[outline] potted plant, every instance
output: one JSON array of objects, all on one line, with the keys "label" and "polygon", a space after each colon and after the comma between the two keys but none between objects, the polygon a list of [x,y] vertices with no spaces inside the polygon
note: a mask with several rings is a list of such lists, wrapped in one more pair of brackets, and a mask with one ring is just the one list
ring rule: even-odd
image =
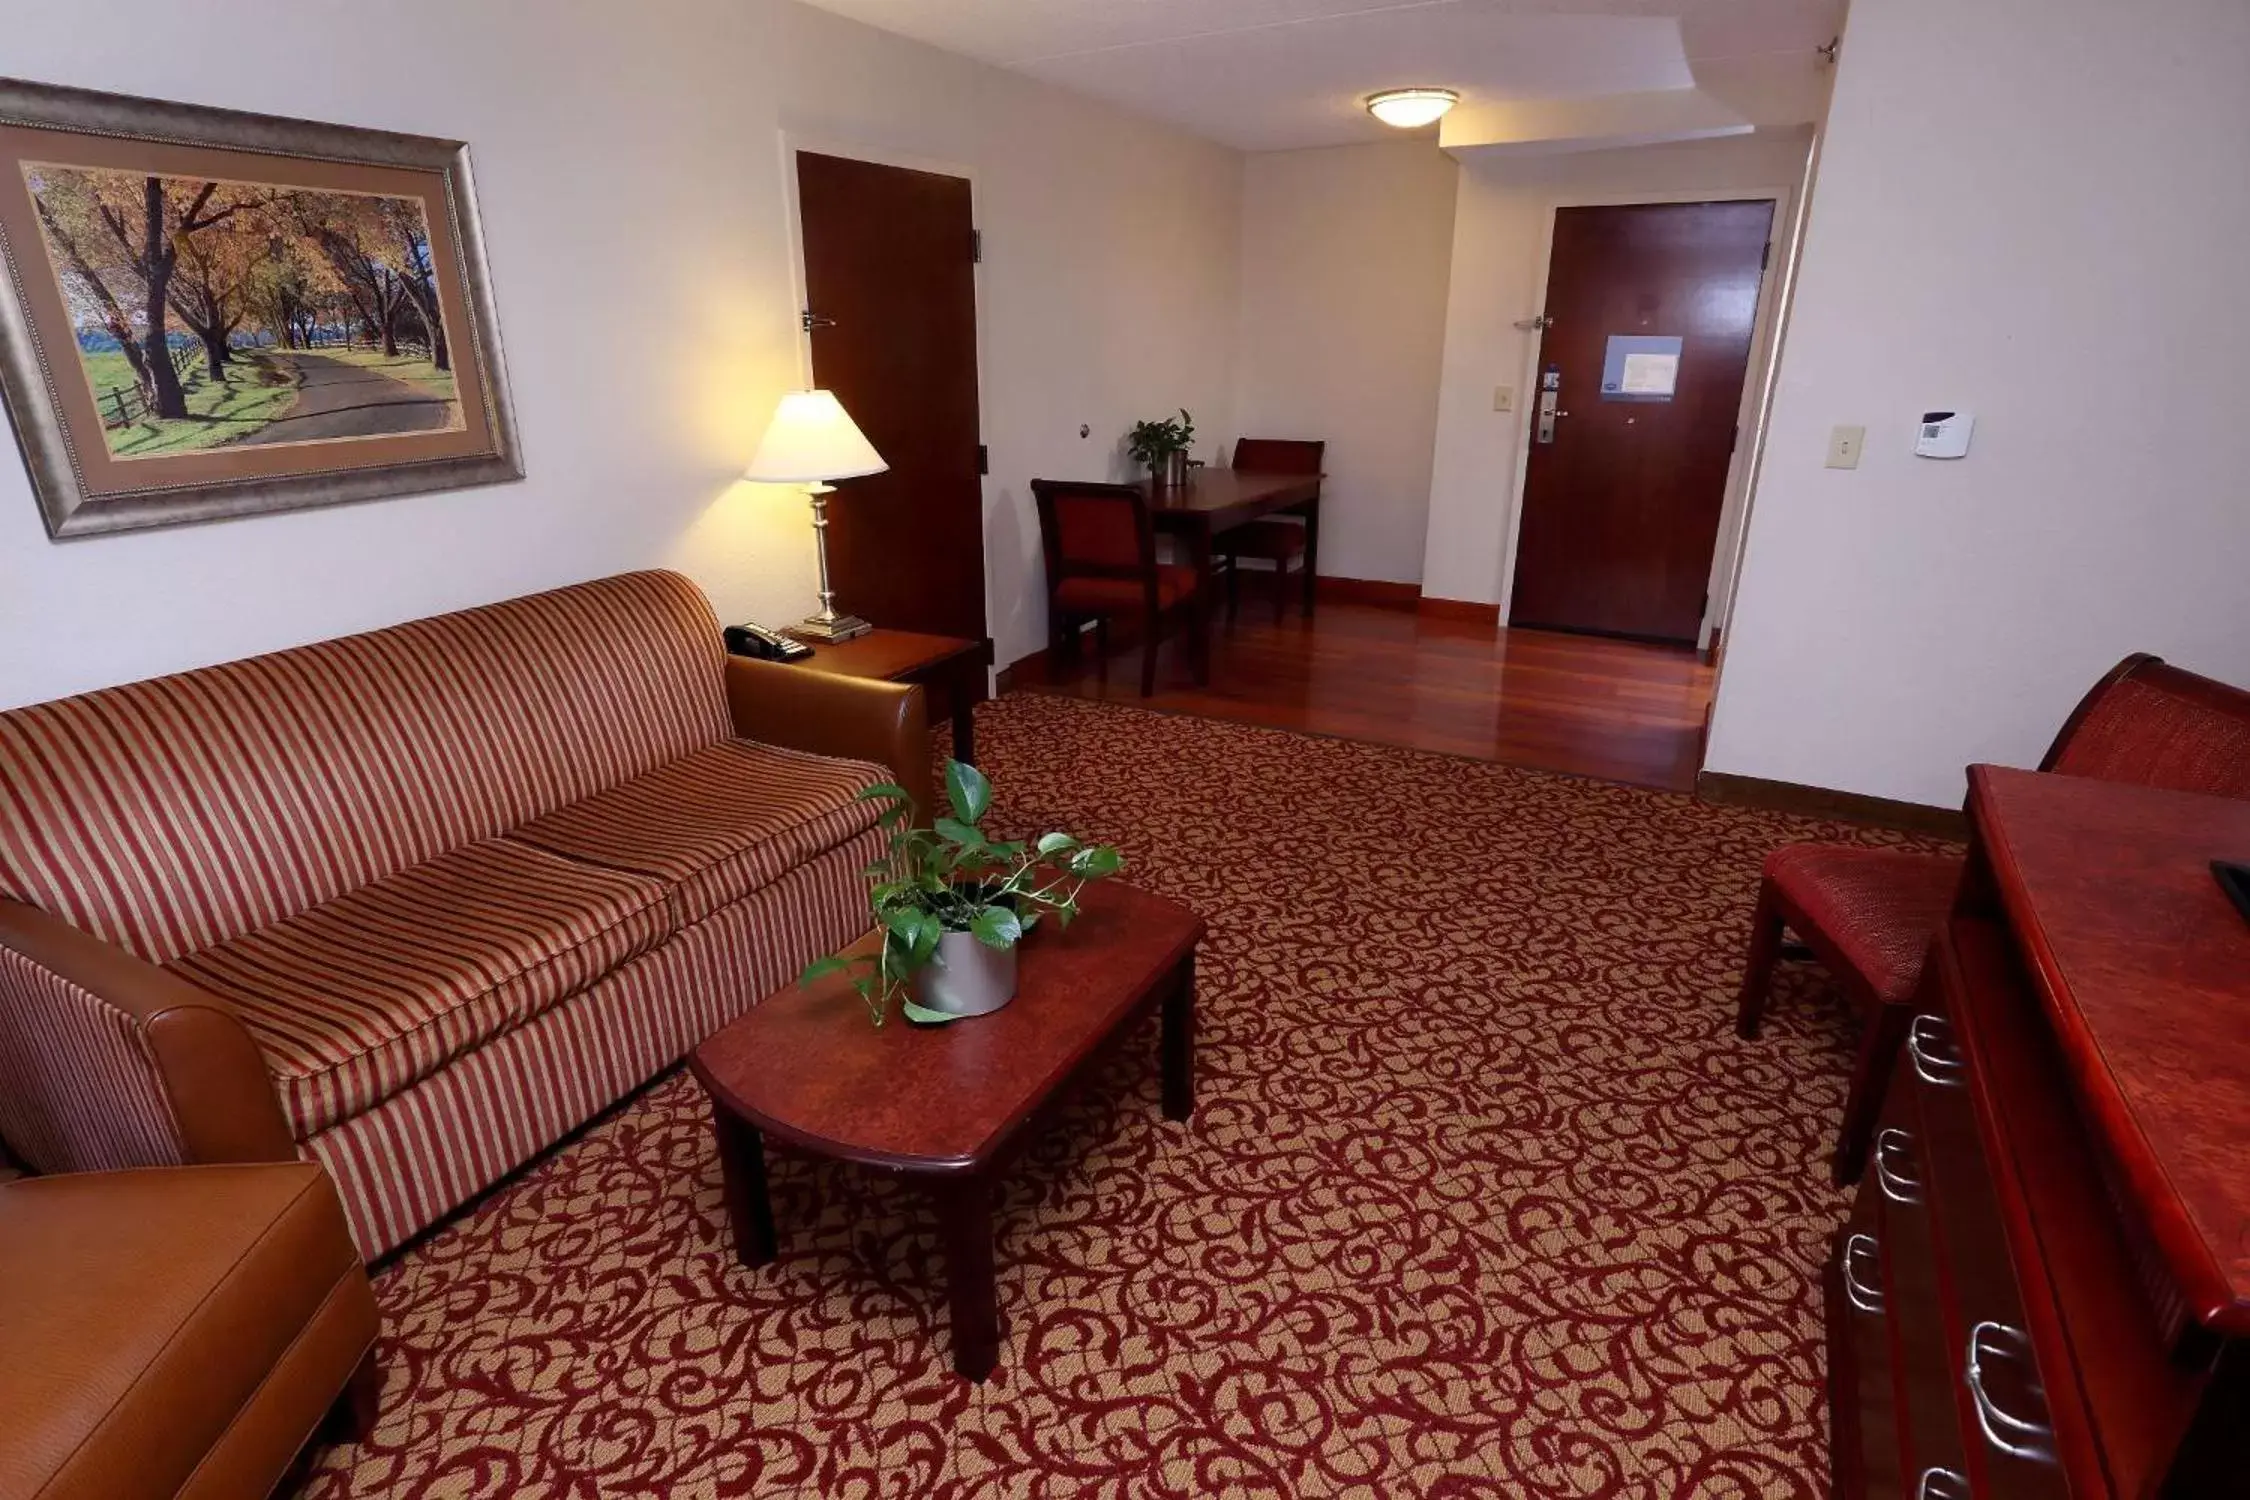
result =
[{"label": "potted plant", "polygon": [[1183,407],[1176,421],[1170,418],[1138,422],[1128,431],[1127,450],[1134,461],[1147,465],[1156,484],[1163,486],[1177,486],[1186,483],[1187,457],[1194,440],[1194,425],[1191,415]]},{"label": "potted plant", "polygon": [[910,1021],[938,1024],[999,1009],[1015,995],[1018,943],[1046,916],[1062,929],[1078,912],[1078,898],[1087,882],[1114,874],[1124,867],[1119,850],[1054,831],[1032,841],[993,841],[980,828],[993,798],[989,781],[971,765],[949,760],[944,777],[949,814],[918,828],[907,792],[891,783],[865,789],[859,799],[886,802],[879,823],[891,833],[888,854],[865,870],[874,883],[869,900],[883,939],[876,954],[834,954],[807,965],[799,982],[807,984],[829,974],[846,973],[879,1028],[895,998]]}]

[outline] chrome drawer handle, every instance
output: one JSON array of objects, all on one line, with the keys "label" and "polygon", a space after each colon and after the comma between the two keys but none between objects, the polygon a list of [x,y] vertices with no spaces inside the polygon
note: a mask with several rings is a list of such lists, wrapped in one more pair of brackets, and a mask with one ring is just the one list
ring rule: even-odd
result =
[{"label": "chrome drawer handle", "polygon": [[1957,1471],[1939,1465],[1924,1471],[1917,1486],[1916,1500],[1971,1500],[1972,1490],[1968,1479]]},{"label": "chrome drawer handle", "polygon": [[1915,1071],[1924,1081],[1937,1086],[1960,1086],[1967,1064],[1954,1044],[1949,1024],[1940,1016],[1918,1015],[1910,1025],[1907,1041],[1908,1051]]},{"label": "chrome drawer handle", "polygon": [[1912,1138],[1907,1132],[1894,1127],[1885,1129],[1877,1134],[1873,1156],[1878,1183],[1885,1196],[1901,1204],[1914,1205],[1922,1202],[1922,1181],[1913,1169]]},{"label": "chrome drawer handle", "polygon": [[1853,1233],[1846,1241],[1840,1263],[1840,1274],[1849,1301],[1859,1310],[1879,1316],[1884,1313],[1885,1303],[1882,1291],[1861,1281],[1854,1268],[1854,1256],[1864,1255],[1879,1262],[1879,1248],[1874,1238],[1866,1233]]},{"label": "chrome drawer handle", "polygon": [[1985,1388],[1985,1361],[2017,1363],[2029,1372],[2028,1390],[2044,1405],[2044,1396],[2027,1336],[2020,1330],[1986,1320],[1974,1325],[1968,1343],[1964,1372],[1978,1422],[1988,1442],[2005,1453],[2028,1460],[2054,1462],[2053,1428],[2044,1421],[2014,1415],[2001,1408]]}]

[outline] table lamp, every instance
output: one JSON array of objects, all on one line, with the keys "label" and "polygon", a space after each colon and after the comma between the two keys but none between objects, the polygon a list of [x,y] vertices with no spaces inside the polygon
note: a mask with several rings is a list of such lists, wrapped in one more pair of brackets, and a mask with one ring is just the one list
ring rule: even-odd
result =
[{"label": "table lamp", "polygon": [[808,484],[819,569],[819,611],[791,630],[795,634],[826,642],[846,641],[873,629],[867,621],[836,612],[826,552],[827,497],[834,489],[828,481],[884,472],[888,467],[829,390],[813,389],[785,393],[744,476],[754,482]]}]

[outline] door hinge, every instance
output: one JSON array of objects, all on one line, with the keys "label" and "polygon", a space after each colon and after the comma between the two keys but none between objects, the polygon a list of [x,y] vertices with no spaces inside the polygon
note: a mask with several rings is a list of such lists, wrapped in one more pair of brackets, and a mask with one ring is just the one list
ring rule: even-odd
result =
[{"label": "door hinge", "polygon": [[977,471],[980,476],[989,475],[989,458],[987,445],[979,444],[977,448]]},{"label": "door hinge", "polygon": [[983,244],[981,230],[973,229],[971,234],[972,262],[980,265],[983,260]]},{"label": "door hinge", "polygon": [[1769,267],[1773,244],[1770,240],[1762,246],[1761,253],[1760,267],[1762,271]]},{"label": "door hinge", "polygon": [[819,315],[807,308],[801,312],[801,330],[808,334],[818,329],[834,327],[837,323],[834,319]]},{"label": "door hinge", "polygon": [[1734,427],[1732,436],[1730,439],[1730,455],[1739,447],[1740,427],[1738,423]]}]

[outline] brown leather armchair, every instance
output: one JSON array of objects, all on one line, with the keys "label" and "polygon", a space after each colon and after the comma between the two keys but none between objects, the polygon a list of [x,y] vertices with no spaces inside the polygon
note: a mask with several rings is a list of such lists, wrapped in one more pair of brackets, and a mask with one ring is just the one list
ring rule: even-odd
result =
[{"label": "brown leather armchair", "polygon": [[318,1166],[291,1162],[56,1175],[0,1184],[0,1492],[6,1500],[242,1500],[271,1493],[327,1419],[361,1435],[374,1421],[379,1376],[371,1354],[378,1326],[373,1294],[332,1185]]}]

